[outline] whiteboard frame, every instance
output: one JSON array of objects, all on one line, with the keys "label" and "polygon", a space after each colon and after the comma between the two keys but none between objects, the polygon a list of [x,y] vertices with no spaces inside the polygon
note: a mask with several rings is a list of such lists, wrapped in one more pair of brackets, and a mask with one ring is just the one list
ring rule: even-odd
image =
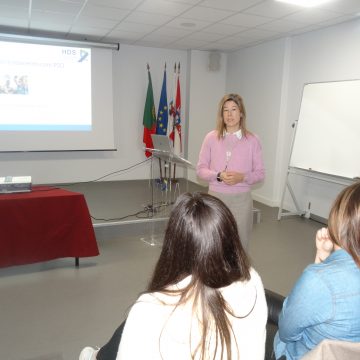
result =
[{"label": "whiteboard frame", "polygon": [[[360,181],[359,177],[350,178],[332,174],[321,172],[315,171],[311,169],[305,169],[296,167],[291,165],[291,161],[296,135],[299,119],[298,119],[291,125],[294,129],[293,135],[291,140],[290,155],[288,161],[287,172],[285,178],[284,186],[283,190],[277,218],[280,221],[282,217],[286,217],[296,215],[310,217],[310,212],[305,210],[301,208],[296,198],[295,192],[292,188],[289,177],[291,174],[315,179],[329,183],[333,183],[342,185],[346,186],[350,185],[356,181]],[[288,190],[294,203],[296,210],[294,211],[283,211],[283,207],[286,191]],[[305,86],[311,84],[319,84],[332,82],[360,81],[360,79],[349,79],[347,80],[342,80],[328,81],[305,83],[303,87],[301,101],[299,111],[299,115],[300,115],[302,99],[303,97]]]},{"label": "whiteboard frame", "polygon": [[[360,90],[360,79],[347,79],[345,80],[322,81],[305,83],[303,87],[296,129],[292,142],[289,166],[334,176],[352,179],[360,175],[360,169],[347,166],[348,162],[342,160],[344,156],[348,156],[348,150],[342,150],[347,148],[339,139],[344,132],[337,132],[338,124],[343,123],[346,130],[347,139],[350,136],[348,143],[357,143],[357,134],[359,130],[359,126],[358,117],[360,114],[356,93]],[[328,139],[324,145],[322,142],[322,138]],[[354,152],[360,156],[358,148]],[[347,113],[348,108],[352,110]]]}]

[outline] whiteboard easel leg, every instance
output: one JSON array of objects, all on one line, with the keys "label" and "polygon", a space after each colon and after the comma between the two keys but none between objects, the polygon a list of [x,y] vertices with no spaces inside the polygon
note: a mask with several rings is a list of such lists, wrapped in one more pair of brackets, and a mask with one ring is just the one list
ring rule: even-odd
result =
[{"label": "whiteboard easel leg", "polygon": [[[281,220],[281,217],[285,216],[300,215],[304,215],[305,213],[306,212],[301,210],[298,202],[289,181],[289,171],[288,171],[285,184],[284,187],[281,203],[279,209],[278,216],[277,220]],[[296,212],[283,212],[283,205],[286,189],[288,189],[296,208]]]}]

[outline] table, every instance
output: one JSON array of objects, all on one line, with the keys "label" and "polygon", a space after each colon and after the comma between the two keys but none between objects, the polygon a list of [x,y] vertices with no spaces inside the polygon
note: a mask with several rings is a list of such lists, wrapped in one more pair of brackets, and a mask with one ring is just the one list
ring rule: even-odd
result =
[{"label": "table", "polygon": [[88,257],[100,255],[86,201],[83,194],[70,191],[59,188],[44,186],[33,186],[31,192],[23,193],[0,194],[0,267],[34,263],[65,257],[75,257],[75,265],[79,265],[78,257]]}]

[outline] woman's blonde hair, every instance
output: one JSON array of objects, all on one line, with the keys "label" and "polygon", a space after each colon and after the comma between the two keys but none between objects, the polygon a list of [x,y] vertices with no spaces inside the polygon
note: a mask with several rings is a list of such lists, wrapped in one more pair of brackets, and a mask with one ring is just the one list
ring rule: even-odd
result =
[{"label": "woman's blonde hair", "polygon": [[345,188],[337,197],[332,207],[329,215],[328,224],[329,234],[332,241],[336,244],[341,247],[349,253],[360,268],[360,182],[358,182]]},{"label": "woman's blonde hair", "polygon": [[246,127],[246,112],[243,99],[240,95],[234,93],[230,93],[223,96],[219,103],[217,117],[217,121],[216,128],[219,139],[223,137],[226,130],[226,127],[224,122],[223,113],[225,102],[232,101],[236,103],[239,109],[241,114],[240,119],[240,124],[239,126],[242,131],[243,135],[246,136],[250,133]]}]

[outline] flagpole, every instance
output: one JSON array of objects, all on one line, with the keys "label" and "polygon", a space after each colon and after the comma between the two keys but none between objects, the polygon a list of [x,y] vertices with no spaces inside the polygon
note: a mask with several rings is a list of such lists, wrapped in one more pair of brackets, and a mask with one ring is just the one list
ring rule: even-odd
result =
[{"label": "flagpole", "polygon": [[[168,161],[164,160],[164,180],[168,179],[167,178],[167,162]],[[169,114],[169,109],[167,109],[167,113]],[[165,71],[166,69],[166,61],[165,63]],[[167,128],[169,125],[170,124],[167,124]],[[168,129],[167,132],[168,134]],[[166,186],[167,188],[167,183]],[[167,134],[166,135],[167,137]]]},{"label": "flagpole", "polygon": [[[179,80],[180,72],[180,63],[179,61],[177,71],[177,75],[175,78],[176,80],[175,85],[176,89],[175,94],[176,94],[175,101],[175,110],[176,108],[175,115],[177,110],[176,107],[176,99],[178,95],[177,94],[177,85]],[[175,146],[176,136],[175,131],[177,130],[175,124],[175,116],[173,124],[174,140],[173,145],[175,150]],[[176,163],[174,163],[173,177],[173,181],[175,182],[176,174]],[[175,65],[176,67],[176,64]]]},{"label": "flagpole", "polygon": [[[176,63],[175,61],[174,68],[174,81],[173,92],[172,97],[173,95],[172,101],[171,112],[170,110],[171,117],[170,117],[172,122],[171,125],[171,131],[169,132],[169,136],[172,134],[174,134],[175,124],[175,111],[176,89],[176,74],[177,70]],[[172,183],[171,176],[171,167],[172,163],[170,161],[169,166],[169,177],[170,185],[169,183],[170,189],[171,192],[171,181]],[[173,142],[173,150],[174,148],[174,140]]]},{"label": "flagpole", "polygon": [[[174,71],[175,76],[175,80],[174,85],[175,83],[174,90],[174,100],[173,98],[174,103],[174,107],[175,111],[173,115],[172,130],[172,131],[175,136],[175,127],[176,109],[176,100],[177,92],[176,94],[177,86],[177,67],[175,62]],[[175,146],[175,137],[174,135],[173,146],[174,148]]]},{"label": "flagpole", "polygon": [[[159,161],[160,175],[160,180],[161,184],[163,183],[164,179],[162,173],[162,163],[160,158],[159,157]],[[166,176],[166,160],[164,160],[164,166],[165,178]],[[165,61],[164,69],[164,73],[166,73],[166,63]]]},{"label": "flagpole", "polygon": [[[167,99],[166,70],[166,61],[164,65],[163,78],[160,95],[158,111],[156,121],[156,134],[161,135],[167,135],[168,119],[168,106]],[[163,174],[163,162],[161,158],[159,158],[160,181],[161,185],[164,181]],[[166,161],[165,164],[166,166]]]}]

